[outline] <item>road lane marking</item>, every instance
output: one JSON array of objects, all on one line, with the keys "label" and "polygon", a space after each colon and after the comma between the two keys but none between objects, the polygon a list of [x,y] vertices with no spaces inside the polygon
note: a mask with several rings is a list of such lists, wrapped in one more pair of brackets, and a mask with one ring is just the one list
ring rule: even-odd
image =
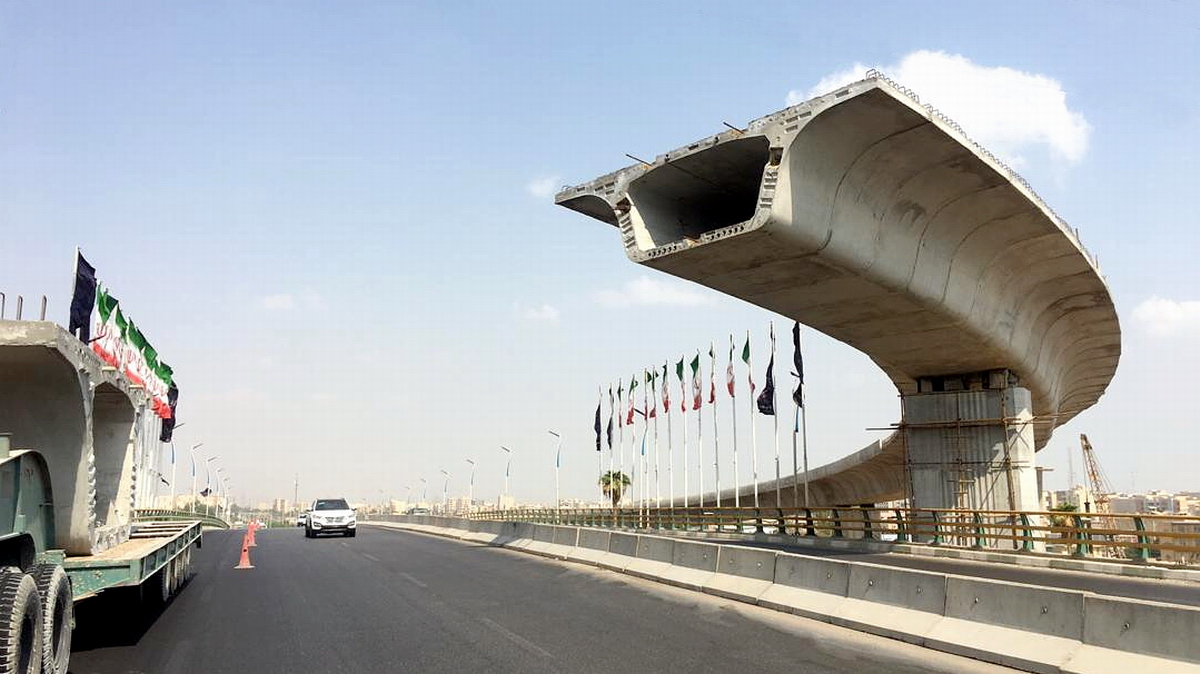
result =
[{"label": "road lane marking", "polygon": [[515,633],[507,629],[495,622],[485,617],[481,617],[480,621],[487,625],[511,641],[528,650],[547,658],[553,659],[554,656],[534,643]]},{"label": "road lane marking", "polygon": [[378,558],[374,556],[369,553],[363,553],[364,556],[369,559],[376,562],[380,562],[382,561]]},{"label": "road lane marking", "polygon": [[428,588],[427,584],[426,584],[407,573],[401,571],[400,576],[421,588]]}]

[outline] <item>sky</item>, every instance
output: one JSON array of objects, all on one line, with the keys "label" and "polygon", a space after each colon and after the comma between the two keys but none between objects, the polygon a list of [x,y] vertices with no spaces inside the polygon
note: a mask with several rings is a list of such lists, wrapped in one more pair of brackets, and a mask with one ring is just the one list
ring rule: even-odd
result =
[{"label": "sky", "polygon": [[[1195,197],[1200,156],[1200,93],[1190,78],[1200,67],[1200,5],[1191,2],[783,3],[764,9],[717,2],[610,2],[601,7],[557,2],[0,2],[0,293],[49,298],[50,319],[66,324],[76,245],[175,372],[180,390],[176,477],[182,493],[191,485],[185,446],[221,465],[242,502],[291,497],[296,479],[301,500],[340,494],[354,501],[466,495],[475,461],[474,496],[493,500],[503,488],[507,445],[513,450],[510,491],[519,501],[552,501],[555,491],[555,430],[562,436],[561,496],[597,499],[593,422],[598,390],[715,345],[723,372],[731,334],[752,337],[757,382],[762,382],[770,321],[785,336],[791,324],[761,309],[629,262],[614,228],[553,205],[554,191],[628,165],[626,153],[648,158],[827,91],[873,67],[911,88],[1021,173],[1098,258],[1122,319],[1123,354],[1116,377],[1099,403],[1059,430],[1038,456],[1050,488],[1066,487],[1069,455],[1082,481],[1077,434],[1086,432],[1116,490],[1200,490],[1194,414],[1200,370],[1200,202]],[[896,390],[864,354],[808,329],[804,336],[811,464],[824,465],[879,438],[900,416]],[[770,418],[757,420],[760,475],[774,477]],[[752,474],[747,414],[740,410],[741,476]],[[676,494],[682,489],[682,434],[675,414],[674,444]],[[660,494],[667,495],[665,425],[660,428]],[[722,452],[732,427],[722,419],[717,430]]]}]

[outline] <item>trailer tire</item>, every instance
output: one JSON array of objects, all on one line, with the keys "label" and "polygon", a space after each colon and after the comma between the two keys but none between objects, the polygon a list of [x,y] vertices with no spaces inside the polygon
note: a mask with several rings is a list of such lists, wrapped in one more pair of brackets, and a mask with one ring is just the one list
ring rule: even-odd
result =
[{"label": "trailer tire", "polygon": [[35,583],[41,604],[42,620],[42,674],[67,674],[71,651],[72,632],[74,625],[73,600],[71,580],[62,567],[56,564],[45,563],[34,566],[30,573]]},{"label": "trailer tire", "polygon": [[42,664],[42,631],[41,608],[36,585],[31,577],[18,571],[6,571],[0,575],[0,674],[41,674]]}]

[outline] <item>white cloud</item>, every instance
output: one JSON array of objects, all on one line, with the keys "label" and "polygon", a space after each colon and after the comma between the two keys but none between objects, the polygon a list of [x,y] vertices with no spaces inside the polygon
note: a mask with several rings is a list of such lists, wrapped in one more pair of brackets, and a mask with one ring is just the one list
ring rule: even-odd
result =
[{"label": "white cloud", "polygon": [[325,304],[322,296],[311,291],[307,291],[299,295],[287,293],[272,294],[259,298],[258,305],[262,309],[270,311],[291,311],[297,309],[313,310],[325,308]]},{"label": "white cloud", "polygon": [[559,176],[545,176],[532,179],[527,186],[527,191],[536,198],[543,200],[549,199],[553,197],[561,183]]},{"label": "white cloud", "polygon": [[1055,162],[1074,164],[1086,154],[1091,127],[1083,115],[1068,108],[1064,89],[1059,81],[1041,74],[1029,73],[1006,67],[990,67],[976,64],[965,57],[937,51],[920,50],[906,55],[896,64],[888,66],[869,66],[857,63],[851,68],[830,74],[806,92],[797,90],[788,92],[787,105],[794,105],[816,96],[826,94],[843,85],[864,78],[867,70],[873,67],[920,96],[920,102],[931,105],[958,123],[969,136],[1015,168],[1026,162],[1022,152],[1031,148],[1045,147]]},{"label": "white cloud", "polygon": [[260,307],[267,310],[282,311],[289,311],[294,309],[296,305],[295,297],[290,294],[277,294],[261,297],[259,303]]},{"label": "white cloud", "polygon": [[711,302],[711,298],[679,283],[658,280],[643,276],[627,282],[618,290],[607,289],[598,292],[593,296],[600,305],[610,308],[623,308],[647,306],[698,306]]},{"label": "white cloud", "polygon": [[1200,335],[1200,301],[1176,301],[1155,296],[1140,303],[1133,311],[1133,317],[1136,323],[1155,336],[1170,336],[1194,332]]},{"label": "white cloud", "polygon": [[524,306],[520,303],[516,303],[513,308],[522,319],[535,322],[550,323],[557,323],[560,317],[560,311],[555,307],[548,304],[543,304],[539,306],[530,307]]}]

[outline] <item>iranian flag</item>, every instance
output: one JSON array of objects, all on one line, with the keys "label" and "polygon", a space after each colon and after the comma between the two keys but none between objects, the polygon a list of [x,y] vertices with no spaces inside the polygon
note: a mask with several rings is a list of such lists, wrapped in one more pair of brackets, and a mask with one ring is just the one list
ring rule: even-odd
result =
[{"label": "iranian flag", "polygon": [[662,375],[663,376],[662,393],[662,401],[664,412],[664,414],[669,414],[670,407],[668,379],[668,364],[664,363]]},{"label": "iranian flag", "polygon": [[655,393],[657,386],[657,370],[654,369],[646,372],[646,382],[647,386],[646,393],[647,418],[656,418],[657,405],[655,399]]},{"label": "iranian flag", "polygon": [[685,357],[681,357],[676,366],[676,371],[681,389],[681,412],[685,414],[688,411],[686,386],[684,382],[684,369]]},{"label": "iranian flag", "polygon": [[749,332],[747,332],[746,341],[741,356],[742,360],[746,363],[748,372],[748,379],[751,395],[753,397],[756,387],[752,377],[752,369],[750,363],[751,357]]},{"label": "iranian flag", "polygon": [[121,371],[133,385],[143,387],[150,398],[150,406],[159,418],[168,419],[173,417],[173,407],[170,394],[173,384],[173,370],[167,365],[159,361],[157,353],[134,323],[124,316],[117,299],[111,296],[105,288],[97,284],[95,307],[96,322],[91,343],[93,352],[109,366]]},{"label": "iranian flag", "polygon": [[729,394],[731,398],[735,397],[735,390],[734,357],[734,342],[731,334],[729,356],[727,371],[727,386]]},{"label": "iranian flag", "polygon": [[693,404],[692,409],[699,410],[702,405],[702,387],[699,370],[700,366],[700,357],[698,352],[690,365],[692,372]]},{"label": "iranian flag", "polygon": [[107,290],[98,284],[95,299],[95,310],[96,324],[91,333],[94,337],[90,343],[93,351],[108,365],[115,368],[119,367],[119,350],[123,342],[121,329],[117,322],[120,311],[118,305],[118,300],[110,295]]},{"label": "iranian flag", "polygon": [[629,407],[627,417],[625,421],[626,425],[634,425],[635,403],[635,397],[634,392],[638,384],[636,374],[631,379],[631,383],[629,391]]},{"label": "iranian flag", "polygon": [[716,397],[715,378],[716,364],[714,347],[710,342],[710,360],[711,364],[710,371],[710,387],[709,404],[715,404]]}]

